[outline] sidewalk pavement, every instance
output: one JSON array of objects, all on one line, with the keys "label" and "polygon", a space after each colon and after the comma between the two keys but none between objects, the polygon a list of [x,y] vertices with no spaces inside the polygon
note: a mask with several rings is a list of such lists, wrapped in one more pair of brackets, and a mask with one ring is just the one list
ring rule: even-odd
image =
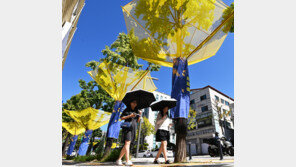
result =
[{"label": "sidewalk pavement", "polygon": [[[179,167],[186,166],[209,167],[233,167],[234,159],[234,157],[225,156],[223,160],[220,160],[219,157],[201,156],[193,156],[191,161],[189,161],[186,163],[180,163],[164,164],[164,160],[163,158],[159,158],[159,160],[162,164],[157,165],[153,164],[154,158],[133,158],[131,159],[134,165],[133,164],[134,167],[147,166],[155,167],[159,166],[163,167],[167,166],[170,167],[177,166]],[[116,166],[115,162],[106,162],[102,163],[95,160],[91,162],[80,163],[76,163],[72,161],[67,160],[63,160],[63,166],[67,167],[82,166],[98,166],[102,167],[104,166],[108,167],[112,166]],[[167,158],[172,162],[173,162],[173,158]]]}]

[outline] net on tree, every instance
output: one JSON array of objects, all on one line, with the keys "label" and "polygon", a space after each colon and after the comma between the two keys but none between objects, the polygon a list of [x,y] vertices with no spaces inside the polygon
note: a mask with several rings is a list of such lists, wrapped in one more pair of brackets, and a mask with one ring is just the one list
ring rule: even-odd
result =
[{"label": "net on tree", "polygon": [[127,92],[133,90],[141,89],[152,92],[156,90],[157,89],[153,82],[149,71],[143,70],[138,70],[128,67],[109,62],[103,61],[105,62],[100,63],[95,70],[91,71],[88,72],[91,77],[113,98],[117,101],[122,100],[126,93]]},{"label": "net on tree", "polygon": [[74,135],[78,135],[85,132],[85,128],[78,123],[76,122],[62,122],[62,125],[70,134]]},{"label": "net on tree", "polygon": [[76,121],[82,127],[89,130],[93,130],[97,129],[102,126],[108,123],[109,120],[111,116],[111,113],[110,113],[100,110],[95,109],[91,107],[90,107],[83,110],[79,111],[64,110],[64,112]]},{"label": "net on tree", "polygon": [[126,93],[126,92],[134,90],[141,89],[152,92],[157,89],[153,82],[153,81],[148,70],[139,70],[124,66],[116,64],[111,62],[104,61],[98,65],[95,70],[88,72],[91,77],[116,101],[113,110],[108,126],[107,134],[107,138],[118,138],[120,129],[120,124],[121,122],[120,115],[125,107],[124,103],[121,102]]},{"label": "net on tree", "polygon": [[223,16],[223,11],[228,7],[220,0],[134,0],[123,7],[122,7],[129,36],[131,40],[131,44],[134,54],[138,57],[153,63],[169,67],[173,67],[173,60],[177,58],[187,59],[189,65],[197,63],[215,55],[225,39],[230,28],[229,22],[233,19],[233,12],[226,16]]}]

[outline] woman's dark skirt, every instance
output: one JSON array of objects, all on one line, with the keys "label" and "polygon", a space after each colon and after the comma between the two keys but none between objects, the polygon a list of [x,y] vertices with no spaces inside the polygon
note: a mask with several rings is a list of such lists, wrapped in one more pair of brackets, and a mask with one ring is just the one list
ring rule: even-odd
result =
[{"label": "woman's dark skirt", "polygon": [[133,136],[135,135],[132,135],[132,130],[127,130],[123,129],[122,134],[123,132],[122,136],[123,134],[122,138],[123,136],[123,143],[126,141],[130,141],[134,140]]},{"label": "woman's dark skirt", "polygon": [[124,145],[125,141],[131,141],[131,145],[135,140],[137,127],[136,128],[136,124],[132,124],[131,128],[129,129],[123,128],[122,131],[122,142]]},{"label": "woman's dark skirt", "polygon": [[157,129],[156,136],[156,141],[158,142],[165,141],[169,142],[170,138],[170,136],[169,131],[164,130],[160,129],[158,131]]}]

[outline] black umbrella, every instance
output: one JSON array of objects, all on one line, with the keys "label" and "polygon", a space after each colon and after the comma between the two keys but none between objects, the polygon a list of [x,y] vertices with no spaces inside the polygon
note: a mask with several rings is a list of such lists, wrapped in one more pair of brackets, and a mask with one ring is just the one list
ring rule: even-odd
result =
[{"label": "black umbrella", "polygon": [[140,109],[146,108],[149,107],[152,102],[156,101],[155,97],[154,97],[153,93],[143,90],[139,89],[141,90],[138,90],[127,92],[122,101],[126,106],[129,106],[132,101],[135,100],[137,101],[137,108]]},{"label": "black umbrella", "polygon": [[169,109],[175,107],[177,102],[177,100],[173,99],[166,99],[164,100],[156,101],[151,104],[151,106],[150,106],[153,111],[159,111],[163,109],[164,107],[168,107]]}]

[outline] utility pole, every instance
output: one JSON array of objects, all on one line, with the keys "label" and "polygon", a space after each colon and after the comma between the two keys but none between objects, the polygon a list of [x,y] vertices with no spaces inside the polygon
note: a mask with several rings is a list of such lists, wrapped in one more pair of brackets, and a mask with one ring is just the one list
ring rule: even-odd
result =
[{"label": "utility pole", "polygon": [[226,132],[226,121],[225,116],[224,114],[224,119],[223,123],[224,127],[224,136],[227,140],[228,138],[228,136]]},{"label": "utility pole", "polygon": [[139,148],[140,141],[141,131],[141,126],[143,119],[141,116],[140,120],[139,131],[138,137],[137,141],[138,139],[137,143],[136,156],[136,158],[138,158]]},{"label": "utility pole", "polygon": [[188,142],[189,146],[189,160],[192,160],[191,149],[191,142]]}]

